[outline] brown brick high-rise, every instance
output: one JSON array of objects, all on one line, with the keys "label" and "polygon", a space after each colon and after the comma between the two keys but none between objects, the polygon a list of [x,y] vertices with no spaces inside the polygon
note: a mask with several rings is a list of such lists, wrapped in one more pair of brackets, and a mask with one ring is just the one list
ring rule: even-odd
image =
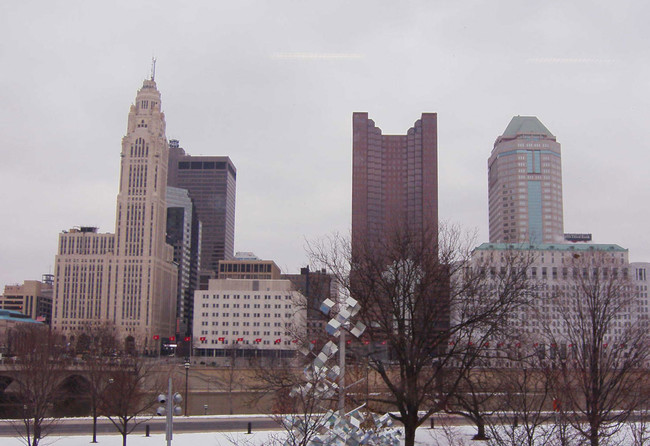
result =
[{"label": "brown brick high-rise", "polygon": [[368,112],[353,113],[352,244],[372,244],[373,240],[382,240],[397,227],[408,228],[411,234],[421,234],[428,230],[432,236],[437,232],[438,226],[437,126],[437,113],[423,113],[421,117],[405,135],[382,135],[381,129],[375,126],[374,122],[368,118]]}]

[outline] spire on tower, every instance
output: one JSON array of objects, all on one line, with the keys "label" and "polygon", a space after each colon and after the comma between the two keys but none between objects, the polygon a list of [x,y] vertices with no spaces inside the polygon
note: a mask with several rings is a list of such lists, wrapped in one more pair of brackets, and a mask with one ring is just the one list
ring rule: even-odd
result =
[{"label": "spire on tower", "polygon": [[155,80],[155,72],[156,58],[152,56],[152,60],[151,73],[150,80],[153,81]]}]

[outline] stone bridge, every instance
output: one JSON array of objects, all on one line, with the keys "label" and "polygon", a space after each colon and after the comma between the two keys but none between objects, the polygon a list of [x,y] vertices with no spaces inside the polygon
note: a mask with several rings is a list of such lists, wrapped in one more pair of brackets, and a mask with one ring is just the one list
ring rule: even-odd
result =
[{"label": "stone bridge", "polygon": [[[59,416],[82,416],[90,414],[91,404],[91,388],[92,376],[101,381],[101,375],[105,375],[107,384],[112,371],[123,369],[124,366],[119,364],[108,364],[100,370],[91,371],[89,367],[83,363],[72,362],[64,365],[57,377],[56,391],[57,397],[52,409],[52,415]],[[14,362],[10,359],[5,359],[0,365],[0,418],[16,416],[21,407],[18,397],[21,377],[26,372],[22,372],[20,362]],[[150,378],[145,381],[152,383],[151,393],[161,391],[153,383],[159,381],[157,377],[169,374],[169,366],[164,364],[151,364]]]},{"label": "stone bridge", "polygon": [[[190,369],[186,371],[183,362],[175,358],[157,358],[148,360],[148,376],[145,385],[150,393],[154,395],[166,391],[168,377],[173,376],[173,389],[185,395],[186,379],[189,395],[188,411],[190,415],[269,412],[273,403],[270,396],[254,397],[258,402],[253,406],[250,402],[256,392],[253,388],[257,380],[256,370],[239,364],[235,367],[231,365],[223,364],[206,365],[199,362],[200,358],[193,358]],[[59,396],[52,409],[54,416],[85,416],[90,414],[90,394],[91,372],[88,365],[80,361],[67,364],[59,377],[57,387]],[[0,418],[8,416],[16,416],[21,407],[16,396],[21,375],[20,364],[6,358],[0,364]],[[107,383],[111,371],[120,368],[119,364],[109,365],[102,371],[106,374]]]}]

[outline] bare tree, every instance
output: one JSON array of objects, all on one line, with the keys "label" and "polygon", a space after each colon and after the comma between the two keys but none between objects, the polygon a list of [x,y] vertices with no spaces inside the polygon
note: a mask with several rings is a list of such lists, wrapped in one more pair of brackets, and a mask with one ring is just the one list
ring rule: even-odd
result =
[{"label": "bare tree", "polygon": [[534,351],[532,353],[514,363],[514,367],[502,370],[495,377],[497,386],[499,390],[499,406],[489,419],[490,444],[500,446],[533,446],[541,444],[549,444],[554,436],[554,416],[551,407],[553,399],[552,382],[553,378],[549,369],[542,364]]},{"label": "bare tree", "polygon": [[155,388],[165,388],[161,385],[157,385],[150,381],[153,379],[152,364],[142,357],[123,354],[116,358],[116,362],[110,366],[107,376],[107,383],[99,396],[99,411],[111,421],[123,437],[123,446],[127,445],[127,437],[137,426],[150,418],[151,409],[157,403]]},{"label": "bare tree", "polygon": [[635,294],[627,276],[627,270],[618,257],[610,253],[596,251],[574,256],[572,265],[567,265],[566,278],[553,296],[558,313],[539,317],[544,321],[549,342],[548,359],[558,370],[555,388],[569,423],[593,446],[598,446],[603,438],[607,438],[617,433],[632,413],[645,399],[648,380],[643,367],[647,365],[649,354],[648,347],[648,333],[635,319],[634,308]]},{"label": "bare tree", "polygon": [[306,369],[293,366],[285,361],[273,363],[266,361],[256,364],[256,384],[253,388],[258,399],[268,396],[273,397],[273,417],[285,430],[287,437],[286,444],[293,446],[306,446],[322,429],[325,413],[334,406],[333,398],[334,392],[328,394],[328,390],[324,384],[327,378],[323,369],[318,370],[308,365]]},{"label": "bare tree", "polygon": [[[477,428],[477,432],[472,439],[477,440],[483,440],[487,439],[486,432],[487,419],[493,414],[496,407],[496,400],[500,397],[495,393],[497,372],[489,367],[480,367],[476,366],[469,370],[462,370],[463,375],[457,385],[454,393],[450,395],[445,411],[450,414],[459,415],[464,417],[471,421]],[[455,378],[451,378],[452,382],[455,382]]]},{"label": "bare tree", "polygon": [[92,443],[97,443],[97,420],[99,415],[100,397],[109,383],[109,373],[111,368],[116,363],[120,346],[115,333],[115,327],[109,324],[86,324],[78,333],[76,351],[77,355],[83,355],[85,375],[88,379],[88,387],[90,399],[91,413],[93,420]]},{"label": "bare tree", "polygon": [[629,434],[631,437],[631,446],[646,446],[650,445],[650,409],[645,404],[644,406],[635,411],[636,419],[632,420],[628,423],[629,427]]},{"label": "bare tree", "polygon": [[[471,368],[475,360],[468,347],[474,343],[481,345],[496,335],[508,313],[519,306],[527,297],[528,283],[521,253],[514,253],[497,273],[497,278],[490,278],[486,268],[472,263],[471,256],[474,240],[455,227],[445,227],[438,233],[411,233],[406,224],[394,230],[387,239],[363,246],[356,244],[352,250],[346,238],[336,235],[307,246],[312,263],[331,272],[345,292],[359,301],[361,308],[358,317],[367,327],[364,339],[370,348],[353,347],[348,350],[364,362],[367,356],[370,367],[380,375],[388,390],[382,394],[369,396],[368,407],[374,411],[396,410],[392,416],[404,425],[406,446],[414,445],[416,428],[434,413],[442,410],[464,374],[456,373],[456,378],[443,387],[445,371],[451,367],[461,370]],[[490,286],[489,279],[498,281],[499,287]]]},{"label": "bare tree", "polygon": [[52,407],[58,396],[59,386],[64,378],[65,366],[60,348],[59,337],[47,327],[42,325],[31,324],[22,326],[12,331],[12,345],[16,360],[7,364],[16,376],[13,387],[20,409],[21,424],[15,426],[18,433],[27,446],[38,446],[43,438],[47,436],[51,428],[56,422],[55,418],[49,417]]}]

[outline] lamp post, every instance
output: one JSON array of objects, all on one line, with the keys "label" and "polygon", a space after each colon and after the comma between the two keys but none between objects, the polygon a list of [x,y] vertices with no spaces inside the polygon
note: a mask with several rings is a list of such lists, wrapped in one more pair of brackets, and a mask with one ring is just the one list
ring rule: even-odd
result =
[{"label": "lamp post", "polygon": [[188,402],[189,398],[188,389],[188,376],[189,372],[190,364],[189,358],[186,358],[186,360],[184,364],[185,370],[185,410],[184,412],[185,416],[188,416]]}]

